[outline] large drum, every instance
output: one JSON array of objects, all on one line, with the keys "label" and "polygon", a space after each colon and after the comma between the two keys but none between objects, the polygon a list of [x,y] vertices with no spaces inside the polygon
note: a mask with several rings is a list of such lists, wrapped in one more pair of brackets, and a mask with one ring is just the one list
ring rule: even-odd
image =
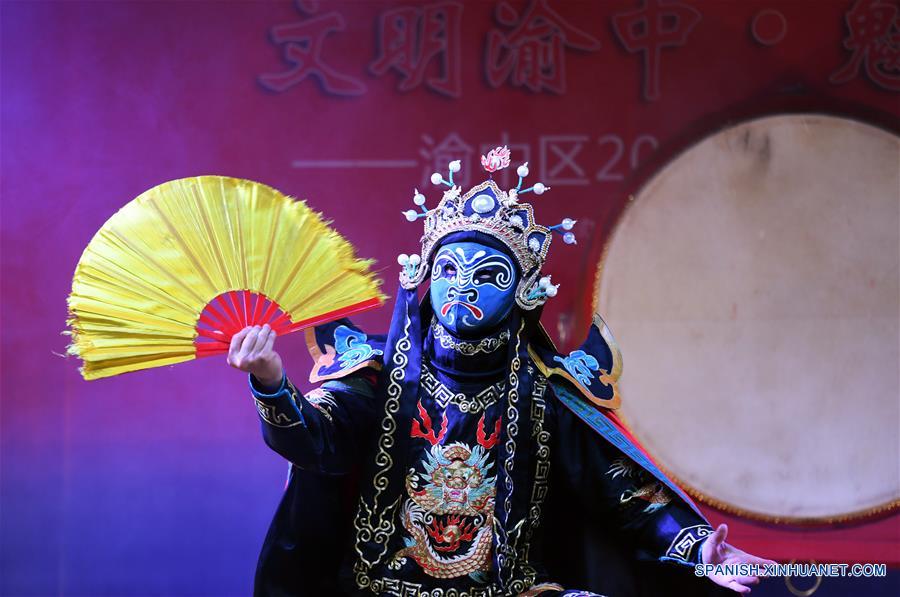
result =
[{"label": "large drum", "polygon": [[897,507],[900,489],[900,139],[889,132],[851,120],[817,115],[786,115],[759,119],[719,132],[687,150],[649,181],[626,210],[609,240],[598,274],[597,307],[616,336],[624,356],[622,413],[635,434],[674,478],[701,500],[734,513],[774,521],[833,523]]}]

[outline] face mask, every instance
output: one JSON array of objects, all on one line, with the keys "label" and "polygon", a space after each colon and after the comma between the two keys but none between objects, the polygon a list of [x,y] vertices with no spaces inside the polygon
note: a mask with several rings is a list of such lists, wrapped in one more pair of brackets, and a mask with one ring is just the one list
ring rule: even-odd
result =
[{"label": "face mask", "polygon": [[432,307],[440,323],[451,332],[467,335],[492,328],[505,319],[513,306],[517,281],[515,268],[510,258],[499,250],[474,242],[461,242],[444,245],[435,256],[432,267],[430,296]]}]

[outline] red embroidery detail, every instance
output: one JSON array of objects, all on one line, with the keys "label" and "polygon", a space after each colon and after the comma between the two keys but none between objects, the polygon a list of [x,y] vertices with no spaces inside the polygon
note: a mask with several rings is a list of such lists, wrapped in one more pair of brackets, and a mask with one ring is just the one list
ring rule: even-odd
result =
[{"label": "red embroidery detail", "polygon": [[426,530],[431,537],[438,543],[450,543],[450,546],[435,546],[435,550],[446,552],[457,551],[462,540],[470,541],[474,539],[478,528],[469,523],[463,523],[458,515],[448,516],[447,524],[434,520]]},{"label": "red embroidery detail", "polygon": [[427,412],[419,399],[418,406],[418,412],[424,426],[424,432],[418,420],[414,418],[412,422],[411,434],[410,436],[414,438],[418,437],[426,439],[432,446],[438,445],[445,436],[448,426],[448,419],[446,413],[444,413],[441,428],[439,434],[435,435],[431,419]]},{"label": "red embroidery detail", "polygon": [[485,421],[485,416],[483,413],[480,419],[479,419],[477,431],[477,440],[480,445],[488,450],[494,447],[498,440],[500,431],[501,421],[499,416],[495,424],[493,433],[487,438],[484,425]]}]

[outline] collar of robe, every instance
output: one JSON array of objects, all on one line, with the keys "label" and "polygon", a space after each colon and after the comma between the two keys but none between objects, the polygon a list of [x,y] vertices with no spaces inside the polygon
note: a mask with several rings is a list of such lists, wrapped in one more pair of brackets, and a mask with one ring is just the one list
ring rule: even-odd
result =
[{"label": "collar of robe", "polygon": [[424,353],[431,367],[450,379],[454,385],[474,383],[482,387],[486,381],[492,383],[506,373],[508,362],[508,345],[511,334],[509,318],[496,329],[480,338],[462,338],[455,335],[439,323],[436,319],[432,319],[424,343]]}]

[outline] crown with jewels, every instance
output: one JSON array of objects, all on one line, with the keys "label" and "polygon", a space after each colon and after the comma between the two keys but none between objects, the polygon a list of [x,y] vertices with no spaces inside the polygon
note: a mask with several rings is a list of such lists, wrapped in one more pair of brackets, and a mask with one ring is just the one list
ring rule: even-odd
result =
[{"label": "crown with jewels", "polygon": [[[553,285],[549,276],[542,277],[541,272],[554,232],[561,234],[565,243],[575,244],[576,240],[572,229],[576,221],[566,217],[557,225],[546,227],[535,222],[532,205],[520,201],[520,196],[530,192],[540,196],[550,188],[539,182],[522,190],[524,178],[529,174],[527,162],[517,168],[518,183],[515,188],[504,191],[491,178],[476,185],[463,194],[460,187],[454,184],[454,174],[461,169],[460,160],[448,164],[449,175],[447,180],[437,171],[431,177],[432,184],[448,187],[435,209],[426,209],[426,197],[416,189],[412,200],[419,209],[402,212],[408,221],[414,222],[421,218],[425,220],[420,255],[400,255],[397,262],[404,267],[400,275],[401,285],[409,290],[416,287],[429,276],[429,268],[421,265],[429,263],[434,250],[447,235],[462,231],[478,231],[493,237],[507,246],[519,265],[522,275],[516,293],[517,304],[524,309],[533,309],[557,294],[558,285]],[[481,158],[482,165],[489,174],[510,166],[510,150],[504,146],[495,148]]]}]

